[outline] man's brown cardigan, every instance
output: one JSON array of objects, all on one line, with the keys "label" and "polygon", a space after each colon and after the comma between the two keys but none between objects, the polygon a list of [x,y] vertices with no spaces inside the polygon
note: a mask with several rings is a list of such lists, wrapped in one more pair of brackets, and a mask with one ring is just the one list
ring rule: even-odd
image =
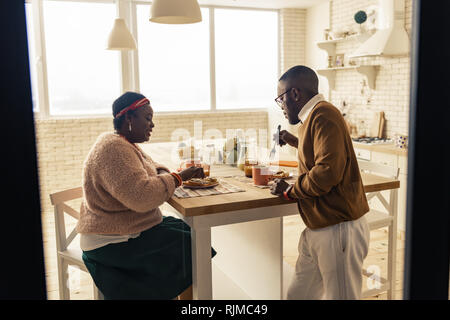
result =
[{"label": "man's brown cardigan", "polygon": [[300,214],[307,227],[314,229],[322,228],[342,222],[358,219],[369,211],[360,173],[351,138],[348,132],[345,120],[337,108],[327,102],[322,101],[316,105],[302,125],[300,125],[298,139],[299,177],[289,194],[290,197],[297,199]]}]

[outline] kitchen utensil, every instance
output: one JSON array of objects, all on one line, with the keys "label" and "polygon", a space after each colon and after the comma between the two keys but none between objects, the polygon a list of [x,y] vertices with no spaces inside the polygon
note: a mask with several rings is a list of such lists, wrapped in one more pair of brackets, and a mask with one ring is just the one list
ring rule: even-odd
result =
[{"label": "kitchen utensil", "polygon": [[269,159],[273,159],[274,155],[275,157],[276,150],[276,146],[279,142],[279,137],[280,133],[281,125],[278,125],[277,132],[277,139],[274,139],[274,144],[269,156]]},{"label": "kitchen utensil", "polygon": [[371,137],[376,137],[381,138],[384,124],[384,112],[376,112],[372,120],[370,128],[369,135]]},{"label": "kitchen utensil", "polygon": [[298,167],[298,163],[297,161],[293,161],[279,160],[280,161],[272,162],[271,161],[270,165],[278,166],[291,167],[295,168]]},{"label": "kitchen utensil", "polygon": [[380,121],[379,114],[380,113],[376,112],[373,117],[370,125],[369,132],[369,137],[376,137],[378,136],[379,128],[379,123]]},{"label": "kitchen utensil", "polygon": [[384,125],[385,121],[384,116],[384,112],[380,112],[380,116],[381,116],[379,129],[378,138],[382,138],[383,134]]}]

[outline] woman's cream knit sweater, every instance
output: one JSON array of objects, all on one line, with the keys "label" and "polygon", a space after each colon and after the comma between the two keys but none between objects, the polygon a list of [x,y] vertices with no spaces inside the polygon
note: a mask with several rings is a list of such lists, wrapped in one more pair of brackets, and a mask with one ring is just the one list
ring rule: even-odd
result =
[{"label": "woman's cream knit sweater", "polygon": [[162,221],[162,215],[158,207],[166,201],[173,195],[175,188],[174,178],[168,173],[158,174],[158,169],[170,170],[165,167],[156,163],[140,149],[135,147],[121,136],[111,133],[103,133],[98,138],[88,155],[84,163],[82,180],[83,194],[84,199],[81,205],[80,216],[77,226],[78,233],[109,234],[124,235],[137,233],[148,229]]}]

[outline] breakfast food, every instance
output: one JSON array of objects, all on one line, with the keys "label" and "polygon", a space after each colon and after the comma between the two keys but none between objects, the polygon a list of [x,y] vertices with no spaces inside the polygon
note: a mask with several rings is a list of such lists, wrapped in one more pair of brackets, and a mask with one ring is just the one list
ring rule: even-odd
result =
[{"label": "breakfast food", "polygon": [[216,185],[218,182],[219,181],[215,178],[211,177],[200,179],[202,178],[193,178],[189,180],[184,182],[183,184],[189,186],[200,186],[198,187],[204,186],[204,187],[212,185]]},{"label": "breakfast food", "polygon": [[280,179],[288,178],[290,175],[290,173],[285,171],[278,171],[277,173],[273,174],[273,178],[282,178]]}]

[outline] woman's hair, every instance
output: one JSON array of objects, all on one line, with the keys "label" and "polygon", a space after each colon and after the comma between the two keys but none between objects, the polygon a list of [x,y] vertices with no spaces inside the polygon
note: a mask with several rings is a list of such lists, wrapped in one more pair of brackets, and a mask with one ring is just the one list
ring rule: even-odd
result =
[{"label": "woman's hair", "polygon": [[[115,131],[120,129],[125,118],[125,115],[120,116],[122,117],[116,118],[116,116],[120,111],[129,106],[137,100],[145,98],[145,96],[141,94],[134,92],[126,92],[123,94],[113,102],[112,108],[113,118],[114,116],[113,123]],[[131,110],[127,112],[127,113],[131,115],[135,112],[135,110]]]}]

